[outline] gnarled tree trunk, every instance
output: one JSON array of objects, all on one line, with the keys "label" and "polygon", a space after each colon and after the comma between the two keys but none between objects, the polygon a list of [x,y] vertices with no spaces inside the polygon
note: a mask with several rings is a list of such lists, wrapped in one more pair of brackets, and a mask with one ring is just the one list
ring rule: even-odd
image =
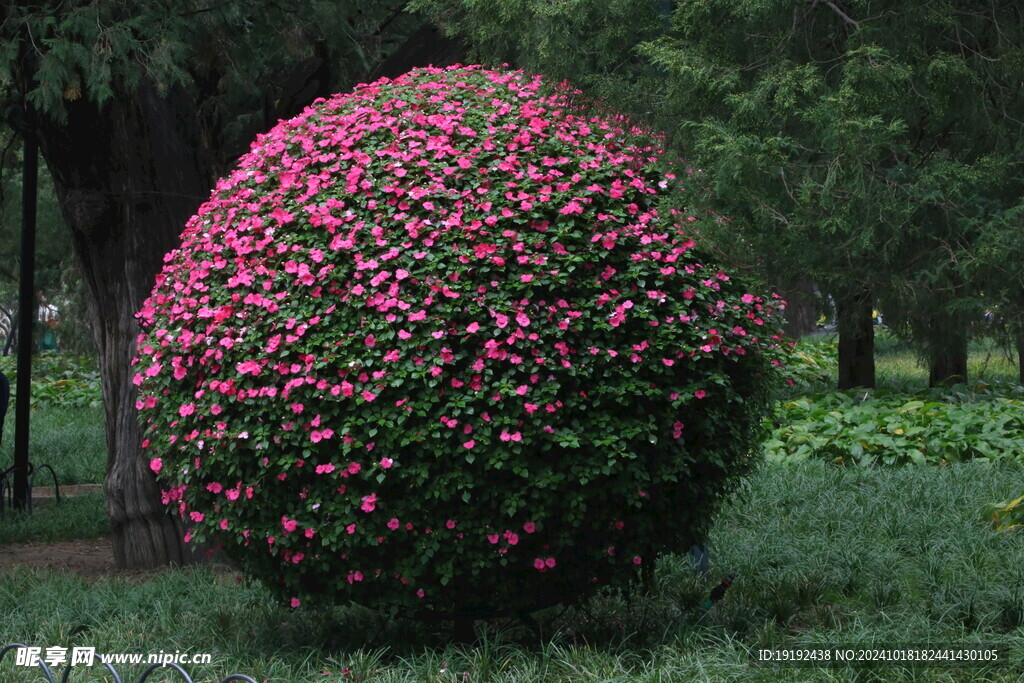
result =
[{"label": "gnarled tree trunk", "polygon": [[872,319],[872,298],[868,292],[862,291],[843,297],[839,297],[836,302],[839,339],[838,357],[839,367],[838,389],[843,390],[858,387],[875,388],[875,367],[873,354],[874,334]]},{"label": "gnarled tree trunk", "polygon": [[157,485],[141,448],[141,432],[134,405],[136,398],[130,365],[140,328],[134,316],[151,289],[165,253],[176,245],[185,222],[208,195],[213,169],[192,142],[197,140],[195,109],[184,96],[163,97],[144,84],[131,99],[114,101],[101,108],[83,100],[69,103],[67,122],[38,121],[40,146],[49,168],[87,290],[87,302],[99,356],[105,410],[108,457],[105,483],[106,505],[112,526],[115,561],[119,568],[144,568],[195,561],[194,550],[182,542],[182,523],[165,512]]}]

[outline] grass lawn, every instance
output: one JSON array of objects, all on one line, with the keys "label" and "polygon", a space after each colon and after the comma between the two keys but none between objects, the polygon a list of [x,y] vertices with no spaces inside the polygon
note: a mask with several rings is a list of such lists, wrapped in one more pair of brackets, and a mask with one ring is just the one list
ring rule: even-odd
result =
[{"label": "grass lawn", "polygon": [[[49,464],[55,471],[60,485],[95,483],[102,482],[106,456],[106,445],[103,424],[103,408],[98,406],[72,407],[50,406],[39,406],[32,409],[30,416],[29,460],[35,465]],[[5,469],[13,463],[13,452],[15,425],[15,412],[13,401],[5,420],[3,442],[0,446],[0,469]],[[52,480],[45,471],[40,471],[35,486],[52,486]]]},{"label": "grass lawn", "polygon": [[[354,680],[393,681],[557,681],[812,680],[1020,680],[1024,667],[1024,536],[994,533],[977,518],[981,504],[1020,492],[1024,470],[1019,464],[961,464],[942,467],[840,468],[815,461],[790,466],[770,465],[754,475],[743,498],[723,512],[711,543],[712,577],[701,579],[686,558],[668,558],[659,563],[657,589],[651,596],[603,596],[582,609],[541,614],[542,638],[515,624],[494,625],[475,646],[446,644],[420,624],[387,620],[360,608],[288,610],[273,603],[263,588],[244,584],[230,570],[190,569],[94,580],[21,568],[0,577],[0,641],[52,646],[91,646],[102,652],[171,652],[212,653],[212,665],[189,667],[196,680],[214,680],[237,671],[270,681]],[[923,643],[1001,645],[1011,649],[1012,666],[986,669],[941,667],[927,670],[895,667],[860,669],[758,668],[750,654],[758,649],[792,645],[891,645]],[[706,614],[697,608],[722,576],[735,573],[733,588]],[[8,662],[0,665],[0,681],[20,673]],[[97,528],[83,516],[84,531]]]},{"label": "grass lawn", "polygon": [[[982,505],[1024,493],[1024,459],[1010,456],[1001,460],[918,466],[841,467],[814,460],[763,465],[740,497],[720,513],[710,545],[712,575],[701,578],[686,556],[661,559],[654,592],[648,595],[605,594],[581,608],[540,613],[540,635],[514,622],[479,625],[479,640],[472,645],[447,643],[446,635],[421,624],[391,619],[354,606],[291,610],[276,604],[262,587],[248,584],[228,568],[181,569],[94,578],[22,567],[0,573],[0,644],[16,641],[42,647],[94,647],[99,653],[210,653],[212,664],[186,666],[195,681],[219,681],[230,673],[245,673],[260,681],[734,681],[1022,681],[1024,671],[1024,535],[994,532],[979,519]],[[997,667],[899,666],[804,668],[757,666],[753,656],[758,650],[792,646],[922,645],[995,645],[1009,650],[1010,665]],[[59,471],[62,483],[100,482],[105,451],[99,409],[40,407],[33,412],[32,449]],[[94,539],[107,531],[100,496],[83,496],[25,517],[8,514],[0,520],[0,553],[11,552],[10,542]],[[908,392],[924,387],[928,375],[910,352],[885,339],[879,345],[879,378],[883,389]],[[1015,380],[1015,364],[975,347],[971,368],[984,366],[987,380]],[[41,680],[7,656],[0,665],[0,683]],[[706,613],[699,608],[720,578],[735,573],[734,586]],[[111,680],[95,670],[76,670],[70,681]],[[121,667],[122,679],[136,681],[143,667]],[[10,423],[0,462],[9,462],[13,428]]]}]

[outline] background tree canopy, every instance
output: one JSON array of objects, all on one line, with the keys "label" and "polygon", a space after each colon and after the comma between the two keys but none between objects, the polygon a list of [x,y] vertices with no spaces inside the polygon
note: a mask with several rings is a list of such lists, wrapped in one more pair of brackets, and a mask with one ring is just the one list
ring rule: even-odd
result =
[{"label": "background tree canopy", "polygon": [[791,0],[568,1],[554,4],[540,0],[417,0],[414,4],[471,45],[475,57],[487,62],[503,61],[570,80],[666,134],[697,171],[694,179],[730,218],[715,237],[722,251],[756,268],[770,282],[786,290],[809,280],[837,302],[841,339],[841,386],[873,385],[870,318],[873,305],[884,308],[899,331],[918,342],[931,363],[933,383],[966,375],[966,340],[983,309],[998,307],[1007,319],[1018,316],[1020,277],[1007,268],[994,272],[987,259],[1019,263],[1022,146],[1024,91],[1024,16],[1017,2],[898,2]]}]

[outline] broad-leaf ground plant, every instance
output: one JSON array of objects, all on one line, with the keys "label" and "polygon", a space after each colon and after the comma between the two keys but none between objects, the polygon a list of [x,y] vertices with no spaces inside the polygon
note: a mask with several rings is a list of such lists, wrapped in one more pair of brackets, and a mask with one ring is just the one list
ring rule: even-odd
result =
[{"label": "broad-leaf ground plant", "polygon": [[714,507],[752,467],[773,366],[781,301],[760,296],[699,257],[693,240],[700,222],[710,217],[663,201],[683,180],[662,168],[653,142],[617,118],[590,113],[566,87],[543,88],[541,78],[474,67],[421,69],[326,99],[263,135],[187,225],[141,312],[136,381],[148,452],[168,504],[184,518],[192,539],[215,540],[251,575],[269,584],[292,606],[338,599],[435,615],[483,616],[523,612],[584,597],[599,587],[629,583],[664,552],[684,550],[705,534]]}]

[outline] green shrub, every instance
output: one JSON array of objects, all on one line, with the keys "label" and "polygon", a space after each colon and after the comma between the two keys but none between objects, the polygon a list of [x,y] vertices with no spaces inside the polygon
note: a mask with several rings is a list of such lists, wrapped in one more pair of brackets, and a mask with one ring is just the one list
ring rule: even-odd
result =
[{"label": "green shrub", "polygon": [[[48,351],[33,355],[32,361],[31,402],[32,406],[96,407],[102,404],[101,385],[99,373],[94,359],[84,356]],[[12,386],[11,405],[13,406],[16,397],[17,359],[13,356],[0,356],[0,370],[7,375]]]},{"label": "green shrub", "polygon": [[859,392],[838,392],[811,395],[779,402],[772,420],[775,427],[765,445],[766,455],[771,460],[784,462],[812,458],[862,465],[965,461],[976,459],[1020,459],[1024,450],[1024,396],[1019,388],[980,385],[973,389],[960,385],[949,389],[890,395]]},{"label": "green shrub", "polygon": [[834,339],[827,341],[823,341],[803,339],[795,344],[787,356],[782,371],[782,376],[785,382],[791,386],[798,385],[808,385],[834,382],[838,371],[838,341]]},{"label": "green shrub", "polygon": [[137,380],[148,448],[169,504],[185,518],[195,539],[219,538],[228,553],[293,604],[330,598],[464,616],[526,611],[586,596],[599,586],[629,582],[661,552],[684,550],[707,531],[711,512],[751,467],[772,372],[779,308],[698,257],[691,235],[704,215],[663,204],[677,178],[659,169],[657,150],[613,121],[568,108],[566,91],[543,95],[539,79],[472,68],[424,69],[320,102],[263,136],[187,226],[142,311]]}]

